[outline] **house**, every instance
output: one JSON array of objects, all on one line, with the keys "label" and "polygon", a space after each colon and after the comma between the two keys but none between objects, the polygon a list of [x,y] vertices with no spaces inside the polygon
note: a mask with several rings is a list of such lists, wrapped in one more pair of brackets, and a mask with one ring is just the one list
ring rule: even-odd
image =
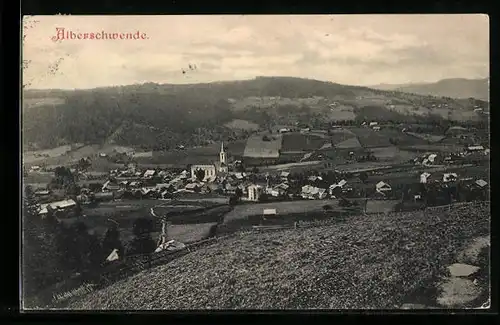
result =
[{"label": "house", "polygon": [[427,183],[428,179],[431,175],[430,173],[426,172],[425,172],[420,175],[420,183]]},{"label": "house", "polygon": [[45,204],[41,204],[40,206],[39,215],[43,215],[47,214],[49,209],[64,211],[68,211],[72,209],[76,208],[77,204],[74,200],[70,199],[66,200],[65,200],[53,202]]},{"label": "house", "polygon": [[344,180],[342,180],[335,184],[330,185],[329,190],[329,194],[332,195],[337,192],[342,190],[343,188],[347,183],[347,181],[343,179]]},{"label": "house", "polygon": [[263,187],[259,185],[253,184],[247,187],[248,196],[248,200],[251,201],[259,201],[261,195],[263,191]]},{"label": "house", "polygon": [[[81,194],[76,197],[77,201],[81,204],[89,204],[91,202],[89,196],[85,194]],[[107,193],[105,192],[98,192],[101,193]]]},{"label": "house", "polygon": [[375,131],[380,131],[380,127],[378,126],[374,126],[373,129]]},{"label": "house", "polygon": [[288,178],[290,174],[290,172],[284,171],[282,171],[280,175],[280,178],[283,180],[288,180]]},{"label": "house", "polygon": [[378,124],[378,122],[370,122],[369,126],[372,127],[379,125]]},{"label": "house", "polygon": [[93,197],[95,201],[110,201],[114,199],[114,193],[112,192],[98,192],[94,194]]},{"label": "house", "polygon": [[280,130],[279,128],[279,133],[286,133],[290,132],[290,129],[288,128],[281,128]]},{"label": "house", "polygon": [[277,213],[276,209],[263,209],[263,215],[264,217],[271,216],[276,216],[277,214]]},{"label": "house", "polygon": [[35,197],[46,197],[50,195],[51,193],[51,191],[47,189],[39,189],[35,190],[33,194],[34,194]]},{"label": "house", "polygon": [[166,189],[170,187],[170,184],[166,183],[159,183],[155,185],[155,188],[159,190],[161,190]]},{"label": "house", "polygon": [[116,191],[120,189],[120,185],[113,181],[109,180],[105,182],[102,187],[102,192],[111,191]]},{"label": "house", "polygon": [[141,182],[137,181],[133,181],[129,183],[129,187],[132,188],[137,188],[141,186]]},{"label": "house", "polygon": [[470,146],[466,149],[470,152],[484,151],[486,149],[483,146],[479,145],[475,146]]},{"label": "house", "polygon": [[305,199],[322,199],[326,198],[327,194],[327,193],[326,189],[315,187],[310,185],[306,185],[302,187],[302,189],[301,196]]},{"label": "house", "polygon": [[108,156],[107,155],[106,153],[105,153],[99,153],[99,157],[103,158]]},{"label": "house", "polygon": [[246,174],[244,173],[239,172],[237,173],[236,173],[233,175],[235,179],[239,180],[243,180],[245,178]]},{"label": "house", "polygon": [[367,122],[364,122],[360,125],[362,126],[366,126],[367,124]]},{"label": "house", "polygon": [[316,176],[312,175],[314,176],[309,176],[308,179],[308,181],[314,182],[319,180],[320,182],[322,179],[322,177],[320,176]]},{"label": "house", "polygon": [[449,182],[456,181],[458,177],[456,173],[444,173],[443,176],[443,182]]},{"label": "house", "polygon": [[190,183],[185,186],[186,191],[187,190],[194,191],[196,192],[199,191],[201,187],[200,184],[196,183]]},{"label": "house", "polygon": [[487,184],[488,186],[488,183],[482,179],[480,179],[476,181],[475,184],[481,188],[484,188]]},{"label": "house", "polygon": [[391,186],[388,184],[382,181],[381,181],[376,184],[376,190],[378,193],[385,194],[387,192],[392,190]]},{"label": "house", "polygon": [[36,166],[31,166],[30,171],[31,172],[39,171],[41,169],[40,166],[34,165]]},{"label": "house", "polygon": [[431,163],[435,163],[437,156],[437,154],[430,154],[427,159],[429,159],[427,160]]},{"label": "house", "polygon": [[146,170],[143,176],[143,178],[144,178],[148,179],[153,177],[155,174],[155,170]]}]

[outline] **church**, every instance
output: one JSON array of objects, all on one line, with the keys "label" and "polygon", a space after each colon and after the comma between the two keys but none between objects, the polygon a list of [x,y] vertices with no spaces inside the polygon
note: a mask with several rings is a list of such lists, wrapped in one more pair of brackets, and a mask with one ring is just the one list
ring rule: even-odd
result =
[{"label": "church", "polygon": [[191,166],[191,176],[194,180],[196,177],[196,171],[200,169],[204,171],[205,175],[203,181],[214,180],[216,176],[222,173],[228,173],[227,155],[225,151],[223,141],[221,147],[219,154],[219,161],[215,162],[214,164],[194,165]]}]

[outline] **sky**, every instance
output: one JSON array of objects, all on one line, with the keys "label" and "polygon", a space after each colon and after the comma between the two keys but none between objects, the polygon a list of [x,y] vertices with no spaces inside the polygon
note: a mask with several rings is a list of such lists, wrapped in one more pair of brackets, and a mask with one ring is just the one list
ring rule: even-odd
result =
[{"label": "sky", "polygon": [[[292,76],[353,85],[369,85],[432,82],[447,78],[489,78],[489,20],[487,15],[471,14],[437,15],[250,15],[144,16],[73,16],[65,15],[24,17],[22,54],[27,63],[23,68],[23,82],[28,88],[47,89],[73,89],[135,84],[149,82],[179,84],[248,79],[258,76]],[[120,33],[143,36],[135,39],[62,39],[56,28],[76,35],[107,34]]]}]

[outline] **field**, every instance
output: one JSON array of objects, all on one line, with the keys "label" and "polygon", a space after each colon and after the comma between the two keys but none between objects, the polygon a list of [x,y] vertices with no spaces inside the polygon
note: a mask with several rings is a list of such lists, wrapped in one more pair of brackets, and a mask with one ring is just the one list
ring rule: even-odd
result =
[{"label": "field", "polygon": [[[342,221],[330,220],[309,228],[302,228],[277,231],[240,233],[188,254],[165,265],[137,274],[101,290],[89,294],[70,304],[68,308],[80,310],[102,309],[127,310],[152,309],[388,309],[400,309],[404,303],[419,303],[436,308],[436,284],[446,274],[448,265],[455,263],[457,255],[463,251],[477,238],[489,234],[490,213],[488,203],[456,206],[452,209],[432,209],[425,211],[349,217]],[[478,306],[485,301],[476,301]]]},{"label": "field", "polygon": [[23,164],[27,166],[38,164],[42,164],[46,166],[52,165],[53,166],[65,166],[77,162],[82,158],[90,157],[94,160],[99,161],[96,163],[102,167],[99,168],[108,168],[110,163],[105,159],[101,159],[97,157],[99,153],[105,153],[110,154],[114,152],[127,152],[133,150],[132,148],[112,145],[83,145],[75,144],[73,145],[64,146],[42,151],[44,153],[49,155],[49,157],[34,157],[33,152],[23,153]]},{"label": "field", "polygon": [[443,135],[435,135],[422,133],[406,132],[406,134],[407,134],[414,137],[422,139],[428,142],[433,143],[439,142],[445,138],[445,136]]},{"label": "field", "polygon": [[352,132],[347,129],[341,128],[343,129],[334,129],[330,131],[330,138],[331,142],[335,145],[351,138],[356,137],[356,135]]},{"label": "field", "polygon": [[30,172],[25,176],[23,178],[24,183],[43,183],[45,184],[50,183],[54,176],[54,172]]},{"label": "field", "polygon": [[427,145],[418,145],[404,146],[400,146],[400,149],[408,151],[419,152],[423,153],[430,152],[435,152],[452,153],[463,150],[464,148],[463,146],[454,144],[429,144]]},{"label": "field", "polygon": [[23,108],[33,108],[41,106],[52,106],[61,105],[65,103],[65,99],[64,98],[56,97],[44,97],[42,98],[23,98],[22,103],[23,101]]},{"label": "field", "polygon": [[330,142],[330,140],[321,136],[315,135],[296,133],[288,133],[283,135],[283,141],[281,149],[282,152],[311,151],[320,149],[324,144]]},{"label": "field", "polygon": [[243,154],[244,157],[259,158],[279,158],[279,153],[282,147],[282,135],[267,135],[272,141],[263,141],[263,135],[254,135],[249,137]]},{"label": "field", "polygon": [[225,124],[224,126],[228,128],[233,129],[242,130],[255,131],[259,129],[259,125],[255,123],[246,120],[236,119],[230,122]]},{"label": "field", "polygon": [[394,210],[395,206],[400,202],[397,200],[368,200],[366,204],[366,213],[370,214],[373,213],[385,213],[394,212]]},{"label": "field", "polygon": [[[158,151],[153,152],[153,156],[150,158],[140,158],[135,160],[142,165],[152,164],[150,165],[160,164],[164,164],[172,167],[172,165],[185,167],[189,164],[209,164],[219,160],[219,154],[221,147],[221,143],[215,143],[210,145],[196,148],[188,148],[184,150]],[[236,157],[242,156],[245,145],[245,140],[241,140],[227,143],[223,143],[228,156],[238,156]]]},{"label": "field", "polygon": [[402,150],[395,146],[388,146],[390,147],[369,148],[370,152],[378,159],[381,161],[392,161],[405,162],[410,160],[418,156],[415,152],[405,151],[407,150]]},{"label": "field", "polygon": [[352,106],[346,105],[340,105],[330,109],[326,114],[325,112],[325,119],[328,121],[335,121],[350,120],[354,120],[356,116],[354,112],[354,108]]},{"label": "field", "polygon": [[299,201],[266,203],[256,204],[251,203],[247,204],[237,205],[232,211],[225,215],[224,222],[226,223],[241,219],[245,219],[251,216],[258,215],[262,215],[264,209],[276,209],[277,214],[283,214],[283,215],[295,213],[304,213],[318,211],[323,211],[323,206],[327,204],[333,207],[338,205],[339,200],[301,200]]},{"label": "field", "polygon": [[[127,241],[131,239],[132,235],[131,231],[133,223],[136,218],[143,217],[154,219],[150,212],[150,208],[154,208],[155,214],[162,215],[168,212],[174,213],[170,219],[172,223],[169,227],[169,235],[178,240],[184,242],[194,239],[199,240],[205,237],[212,226],[221,219],[221,215],[229,211],[229,207],[225,206],[218,208],[210,209],[206,211],[189,213],[188,211],[208,207],[214,204],[210,202],[173,202],[154,200],[130,200],[128,201],[101,203],[99,206],[91,208],[84,208],[83,212],[85,216],[79,220],[75,218],[69,219],[61,219],[66,224],[71,224],[77,221],[82,221],[99,236],[103,235],[110,224],[107,218],[111,218],[118,223],[122,240]],[[160,226],[159,222],[156,222],[156,230],[153,234],[153,238],[156,240]]]},{"label": "field", "polygon": [[359,140],[356,136],[352,137],[351,137],[341,142],[336,143],[334,146],[335,148],[342,149],[353,149],[362,148],[362,146]]},{"label": "field", "polygon": [[357,137],[362,146],[366,148],[375,147],[382,147],[391,146],[391,144],[388,137],[381,132],[377,132],[369,128],[358,127],[360,128],[350,128],[349,130],[353,132]]}]

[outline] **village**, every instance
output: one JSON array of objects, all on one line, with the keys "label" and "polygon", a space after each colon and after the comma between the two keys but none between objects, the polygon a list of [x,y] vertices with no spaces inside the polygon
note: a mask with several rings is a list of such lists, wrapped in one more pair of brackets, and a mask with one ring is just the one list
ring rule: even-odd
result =
[{"label": "village", "polygon": [[[346,164],[335,164],[321,149],[308,152],[294,163],[273,165],[271,169],[254,165],[246,166],[244,157],[233,156],[221,142],[218,159],[208,164],[192,164],[184,167],[145,169],[134,163],[124,164],[122,168],[111,170],[107,173],[94,173],[86,167],[92,165],[92,157],[87,157],[68,170],[75,176],[78,190],[70,195],[49,185],[35,189],[34,194],[41,207],[40,213],[44,214],[49,206],[63,213],[71,213],[78,205],[78,211],[87,206],[95,206],[102,202],[125,202],[129,200],[203,200],[241,204],[303,200],[342,199],[345,204],[350,199],[380,200],[397,199],[430,204],[486,198],[488,190],[487,173],[470,173],[466,170],[479,170],[489,155],[489,149],[479,145],[470,145],[454,152],[425,153],[407,161],[401,161],[396,164],[380,162],[378,166],[367,168],[355,168],[356,163],[363,160],[378,160],[371,155],[363,156],[357,148],[335,148],[338,155],[348,156]],[[362,127],[380,130],[377,122],[362,123]],[[293,133],[289,128],[280,128],[278,134]],[[42,167],[32,166],[28,173],[40,172]],[[301,129],[298,134],[304,135],[311,129]],[[425,193],[433,189],[431,197]],[[450,189],[455,189],[450,199]],[[480,157],[479,162],[473,157]]]}]

